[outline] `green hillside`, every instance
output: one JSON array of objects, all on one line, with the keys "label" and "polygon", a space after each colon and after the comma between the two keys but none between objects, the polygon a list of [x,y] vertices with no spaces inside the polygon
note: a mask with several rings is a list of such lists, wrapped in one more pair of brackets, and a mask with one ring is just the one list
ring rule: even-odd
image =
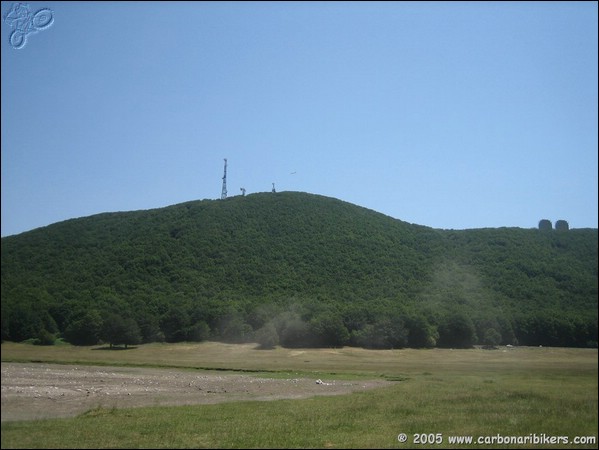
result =
[{"label": "green hillside", "polygon": [[234,341],[258,341],[266,347],[278,344],[287,346],[356,345],[381,348],[411,346],[467,347],[475,343],[577,346],[597,346],[597,229],[576,229],[565,231],[511,228],[462,230],[439,230],[411,224],[336,199],[304,193],[260,193],[221,200],[194,201],[152,210],[101,214],[62,222],[1,240],[2,340],[22,340],[33,338],[49,343],[59,335],[76,344],[121,343],[215,339]]}]

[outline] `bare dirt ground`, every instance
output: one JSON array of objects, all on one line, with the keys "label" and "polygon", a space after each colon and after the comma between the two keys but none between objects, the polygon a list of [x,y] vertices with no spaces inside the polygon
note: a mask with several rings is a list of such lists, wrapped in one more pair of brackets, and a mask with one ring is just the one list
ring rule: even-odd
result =
[{"label": "bare dirt ground", "polygon": [[1,421],[28,420],[75,416],[94,408],[124,408],[146,406],[209,404],[232,401],[290,399],[304,398],[319,395],[337,395],[389,385],[385,380],[345,380],[294,378],[285,379],[265,378],[236,374],[166,369],[109,367],[105,366],[62,365],[35,363],[1,363]]}]

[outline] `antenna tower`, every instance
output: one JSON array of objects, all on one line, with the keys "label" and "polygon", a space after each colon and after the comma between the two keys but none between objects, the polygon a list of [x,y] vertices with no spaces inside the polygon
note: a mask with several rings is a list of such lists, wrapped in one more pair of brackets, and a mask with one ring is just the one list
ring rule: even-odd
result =
[{"label": "antenna tower", "polygon": [[226,199],[227,195],[226,183],[227,165],[227,160],[225,157],[224,162],[224,173],[222,187],[221,200],[222,200]]}]

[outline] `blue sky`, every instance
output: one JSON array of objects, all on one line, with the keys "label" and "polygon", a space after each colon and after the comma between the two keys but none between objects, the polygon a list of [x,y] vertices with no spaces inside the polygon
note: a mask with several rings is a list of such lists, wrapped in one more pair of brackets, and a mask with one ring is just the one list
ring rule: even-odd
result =
[{"label": "blue sky", "polygon": [[[220,198],[224,158],[228,158],[228,196],[271,190],[273,181],[278,191],[301,191],[338,198],[411,223],[446,229],[505,227],[535,228],[540,219],[567,220],[572,228],[598,227],[598,34],[597,2],[402,3],[382,2],[229,3],[159,2],[28,2],[31,12],[50,7],[55,20],[49,28],[27,36],[27,45],[15,50],[8,41],[12,28],[2,20],[1,115],[1,230],[3,237],[67,219],[99,213],[157,208],[192,200]],[[1,2],[3,19],[14,2]]]}]

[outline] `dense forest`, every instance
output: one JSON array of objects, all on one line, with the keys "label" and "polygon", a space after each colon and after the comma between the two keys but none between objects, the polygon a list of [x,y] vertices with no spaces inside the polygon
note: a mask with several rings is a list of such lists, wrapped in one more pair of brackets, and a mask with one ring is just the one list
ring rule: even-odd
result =
[{"label": "dense forest", "polygon": [[58,338],[80,345],[217,340],[232,342],[257,342],[265,348],[281,345],[290,347],[355,345],[370,348],[494,346],[498,344],[597,347],[598,229],[501,228],[461,230],[441,230],[407,223],[336,199],[306,193],[284,192],[232,197],[225,200],[192,201],[160,209],[102,214],[70,220],[1,239],[2,340],[51,344]]}]

